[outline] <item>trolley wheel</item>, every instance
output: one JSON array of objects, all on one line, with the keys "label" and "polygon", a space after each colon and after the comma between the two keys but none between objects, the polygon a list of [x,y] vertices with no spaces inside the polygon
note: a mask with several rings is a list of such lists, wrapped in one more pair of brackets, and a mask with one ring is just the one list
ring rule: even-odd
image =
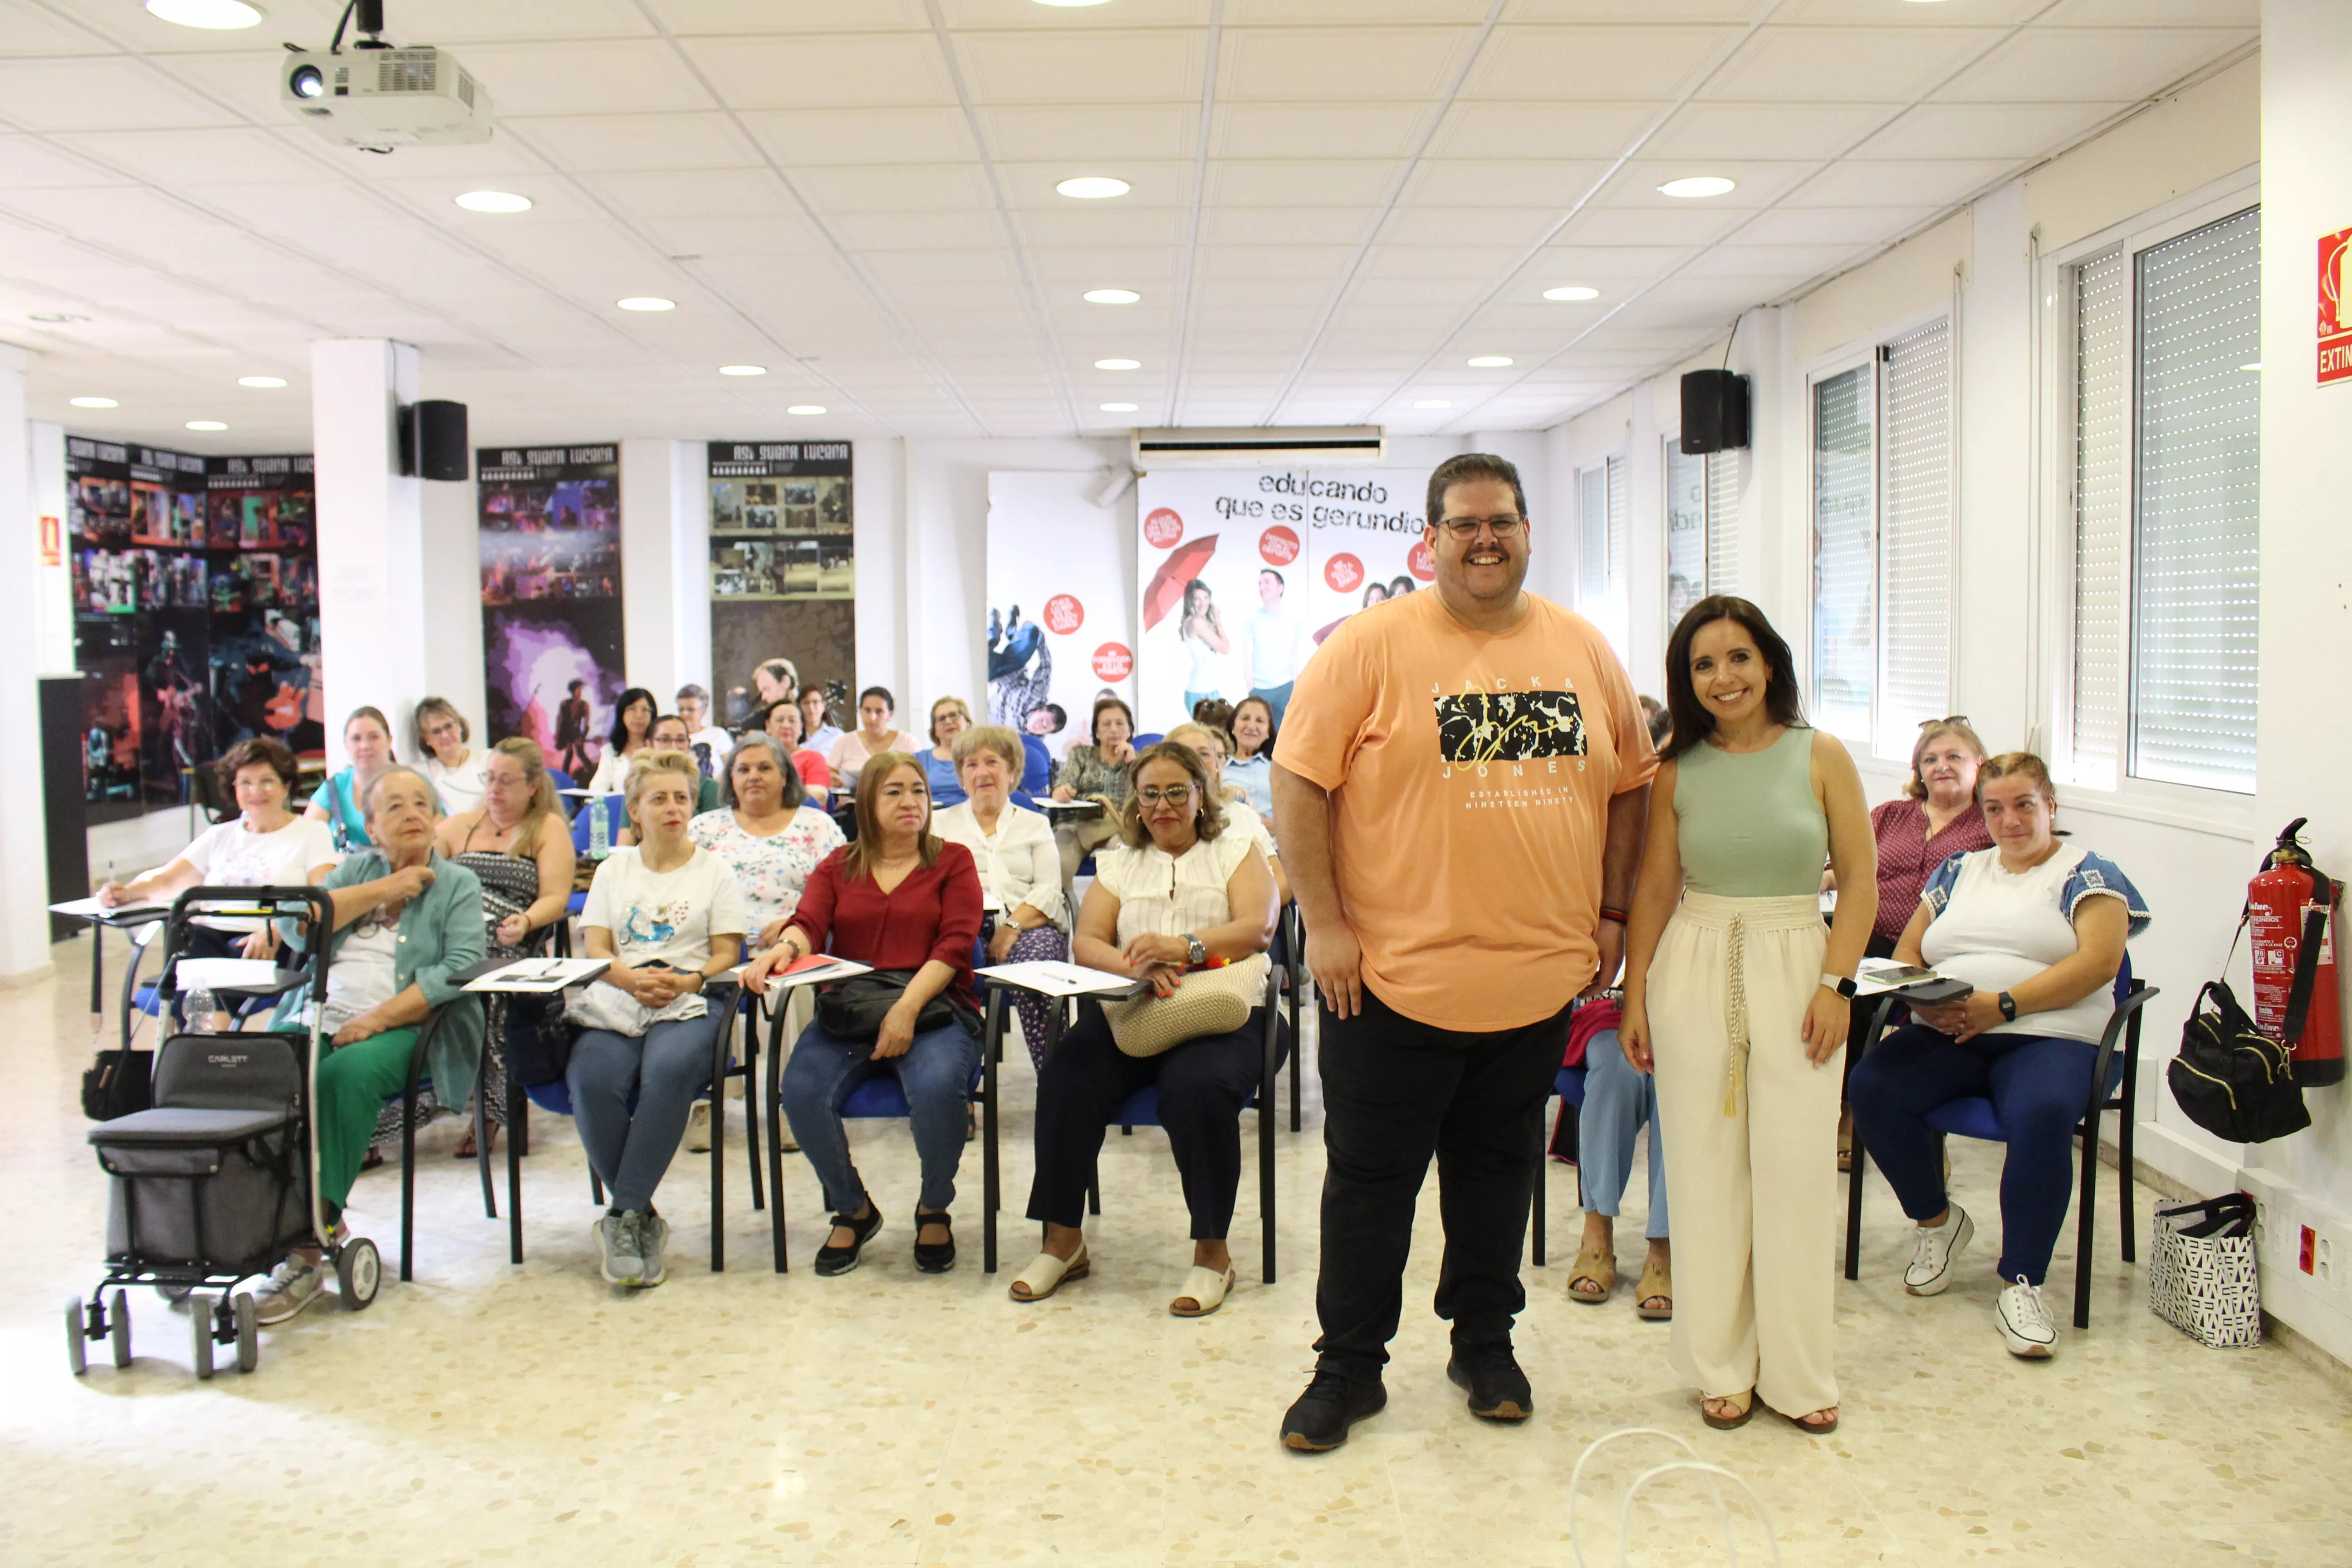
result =
[{"label": "trolley wheel", "polygon": [[153,1287],[157,1295],[166,1301],[176,1305],[185,1300],[194,1288],[186,1285],[159,1283]]},{"label": "trolley wheel", "polygon": [[132,1360],[130,1315],[127,1303],[127,1291],[119,1289],[114,1291],[109,1310],[109,1325],[113,1365],[119,1369],[129,1367]]},{"label": "trolley wheel", "polygon": [[252,1293],[242,1290],[233,1298],[233,1304],[236,1327],[236,1365],[240,1373],[251,1373],[258,1363],[257,1310]]},{"label": "trolley wheel", "polygon": [[192,1359],[195,1373],[199,1380],[209,1380],[214,1376],[213,1300],[203,1292],[192,1292],[189,1299],[190,1309],[189,1317],[192,1344]]},{"label": "trolley wheel", "polygon": [[375,1298],[381,1281],[382,1267],[380,1256],[373,1243],[363,1237],[352,1239],[338,1250],[335,1264],[339,1289],[345,1309],[352,1310],[364,1310]]},{"label": "trolley wheel", "polygon": [[68,1365],[73,1375],[83,1376],[87,1370],[84,1305],[79,1296],[69,1298],[65,1310]]}]

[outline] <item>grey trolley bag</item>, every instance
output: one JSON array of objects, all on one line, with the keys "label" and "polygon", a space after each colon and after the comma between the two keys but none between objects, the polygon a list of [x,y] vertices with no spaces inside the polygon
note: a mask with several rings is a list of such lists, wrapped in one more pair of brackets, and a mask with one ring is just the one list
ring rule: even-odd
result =
[{"label": "grey trolley bag", "polygon": [[[69,1365],[78,1376],[87,1370],[87,1342],[108,1339],[117,1368],[131,1359],[127,1287],[150,1284],[168,1300],[186,1299],[194,1368],[199,1378],[212,1377],[215,1345],[234,1345],[237,1369],[249,1373],[258,1362],[257,1322],[253,1296],[234,1287],[269,1271],[297,1245],[315,1244],[333,1264],[344,1306],[357,1310],[373,1301],[382,1275],[378,1251],[368,1239],[333,1236],[318,1190],[315,1102],[318,1064],[325,1048],[314,1004],[307,1026],[295,1030],[172,1034],[153,1053],[152,1108],[96,1125],[87,1136],[111,1184],[104,1278],[86,1301],[77,1296],[66,1305]],[[302,963],[264,984],[237,984],[238,994],[270,997],[306,987],[314,1003],[324,996],[333,922],[331,897],[323,888],[306,887],[190,889],[176,899],[166,926],[164,963],[158,984],[166,1018],[173,994],[197,988],[178,977],[193,916],[292,921],[303,931]]]}]

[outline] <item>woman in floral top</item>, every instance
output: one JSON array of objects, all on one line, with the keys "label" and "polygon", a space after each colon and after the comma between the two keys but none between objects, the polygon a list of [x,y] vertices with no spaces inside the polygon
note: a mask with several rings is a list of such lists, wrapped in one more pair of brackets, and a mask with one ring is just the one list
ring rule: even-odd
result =
[{"label": "woman in floral top", "polygon": [[1132,711],[1118,698],[1105,696],[1096,700],[1090,723],[1090,744],[1070,746],[1052,796],[1057,803],[1097,798],[1107,806],[1100,816],[1057,823],[1055,830],[1066,886],[1074,879],[1086,856],[1117,837],[1118,813],[1129,795],[1129,766],[1134,757]]},{"label": "woman in floral top", "polygon": [[803,783],[781,744],[762,731],[744,735],[728,760],[724,805],[694,817],[687,827],[691,842],[709,850],[730,868],[744,896],[755,948],[773,946],[797,906],[808,873],[845,839],[832,817],[808,804]]}]

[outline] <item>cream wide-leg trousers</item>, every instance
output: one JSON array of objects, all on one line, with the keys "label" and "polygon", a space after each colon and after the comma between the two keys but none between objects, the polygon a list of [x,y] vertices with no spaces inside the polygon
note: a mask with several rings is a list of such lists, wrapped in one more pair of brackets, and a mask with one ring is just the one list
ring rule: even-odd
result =
[{"label": "cream wide-leg trousers", "polygon": [[1648,973],[1646,997],[1672,1213],[1675,1293],[1672,1363],[1708,1397],[1736,1396],[1750,1389],[1773,1410],[1798,1416],[1839,1404],[1833,1364],[1836,1201],[1835,1142],[1843,1053],[1818,1068],[1808,1061],[1801,1035],[1808,1005],[1819,985],[1827,935],[1816,897],[1733,898],[1688,893],[1667,926]]}]

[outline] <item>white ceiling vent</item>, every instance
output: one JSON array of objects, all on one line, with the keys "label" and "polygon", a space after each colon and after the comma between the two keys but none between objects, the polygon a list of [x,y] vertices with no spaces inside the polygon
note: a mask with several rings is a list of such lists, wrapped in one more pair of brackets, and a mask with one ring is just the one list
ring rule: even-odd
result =
[{"label": "white ceiling vent", "polygon": [[1133,436],[1134,466],[1144,470],[1264,466],[1292,466],[1309,463],[1379,464],[1384,455],[1384,429],[1377,425],[1349,426],[1219,427],[1139,429]]}]

